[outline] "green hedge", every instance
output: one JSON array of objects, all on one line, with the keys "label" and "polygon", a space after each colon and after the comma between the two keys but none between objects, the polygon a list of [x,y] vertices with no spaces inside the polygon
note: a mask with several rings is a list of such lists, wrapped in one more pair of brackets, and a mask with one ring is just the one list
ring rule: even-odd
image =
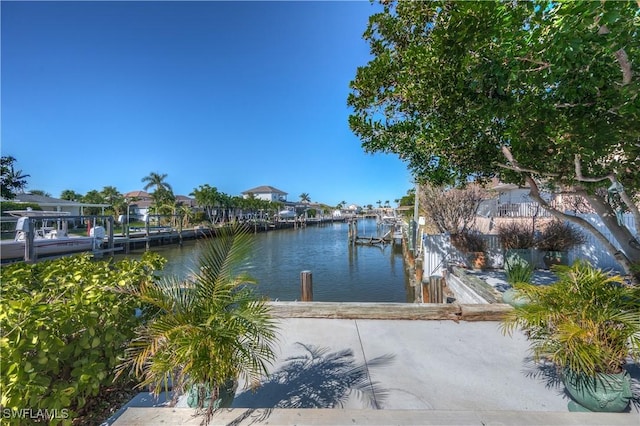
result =
[{"label": "green hedge", "polygon": [[[135,316],[136,300],[118,291],[123,287],[154,279],[154,271],[162,268],[165,260],[156,254],[148,253],[139,261],[127,259],[117,262],[95,261],[87,254],[31,264],[18,263],[3,267],[0,271],[2,290],[0,301],[0,341],[1,405],[5,419],[12,413],[54,413],[50,424],[69,424],[91,397],[113,383],[115,369],[129,340],[134,336],[133,330],[145,316]],[[17,423],[30,424],[33,420],[23,416],[22,420],[13,419]]]}]

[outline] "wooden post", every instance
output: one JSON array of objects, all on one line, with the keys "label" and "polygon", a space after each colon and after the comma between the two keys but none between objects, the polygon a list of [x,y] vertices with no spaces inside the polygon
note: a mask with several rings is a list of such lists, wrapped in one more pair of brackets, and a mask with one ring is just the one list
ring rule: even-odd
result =
[{"label": "wooden post", "polygon": [[301,282],[301,300],[304,302],[309,302],[313,301],[313,294],[312,275],[311,271],[306,270],[301,272],[300,278]]},{"label": "wooden post", "polygon": [[415,276],[417,284],[422,282],[423,270],[423,263],[422,259],[418,258],[415,262]]},{"label": "wooden post", "polygon": [[429,277],[429,303],[443,303],[443,288],[444,280],[442,276],[433,275]]}]

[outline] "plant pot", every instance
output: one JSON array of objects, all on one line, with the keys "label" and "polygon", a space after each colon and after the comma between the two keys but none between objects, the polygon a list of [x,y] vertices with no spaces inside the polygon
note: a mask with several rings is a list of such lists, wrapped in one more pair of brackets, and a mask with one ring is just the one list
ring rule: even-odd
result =
[{"label": "plant pot", "polygon": [[615,374],[608,374],[600,373],[594,377],[587,376],[565,368],[563,381],[568,392],[573,400],[568,404],[569,411],[617,412],[625,411],[628,406],[632,397],[631,386],[631,380],[629,374],[625,371]]},{"label": "plant pot", "polygon": [[534,257],[534,249],[506,249],[504,257],[506,263],[511,257],[515,256],[520,258],[528,262],[531,266],[535,268],[536,264]]},{"label": "plant pot", "polygon": [[[201,385],[193,385],[189,390],[187,394],[187,405],[191,408],[208,408],[211,403],[211,391],[209,386],[200,384]],[[220,386],[218,398],[213,401],[213,407],[214,409],[230,407],[233,401],[237,384],[236,380],[229,380]]]},{"label": "plant pot", "polygon": [[551,266],[556,265],[568,265],[568,252],[564,251],[546,251],[543,259],[544,263],[548,270]]},{"label": "plant pot", "polygon": [[484,252],[470,252],[468,258],[469,262],[471,265],[473,269],[482,269],[485,267],[486,263],[486,257]]},{"label": "plant pot", "polygon": [[511,287],[504,292],[503,291],[502,298],[503,302],[510,305],[514,307],[520,307],[525,305],[531,301],[528,298],[519,294],[517,290]]}]

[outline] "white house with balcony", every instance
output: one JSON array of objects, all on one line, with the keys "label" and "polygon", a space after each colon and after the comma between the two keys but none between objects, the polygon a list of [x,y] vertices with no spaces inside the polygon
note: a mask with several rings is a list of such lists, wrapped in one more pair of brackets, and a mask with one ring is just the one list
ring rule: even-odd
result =
[{"label": "white house with balcony", "polygon": [[287,193],[278,189],[274,187],[265,185],[253,188],[242,192],[242,195],[245,199],[253,197],[259,199],[274,202],[286,202]]}]

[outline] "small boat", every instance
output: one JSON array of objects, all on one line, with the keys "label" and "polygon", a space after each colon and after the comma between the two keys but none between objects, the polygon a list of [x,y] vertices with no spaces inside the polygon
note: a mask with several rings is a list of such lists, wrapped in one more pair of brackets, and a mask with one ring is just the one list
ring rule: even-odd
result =
[{"label": "small boat", "polygon": [[289,218],[295,218],[296,216],[296,215],[295,211],[286,209],[281,211],[277,214],[281,217],[280,218],[286,219]]},{"label": "small boat", "polygon": [[[67,231],[67,221],[63,218],[68,215],[63,212],[41,211],[25,210],[27,211],[8,211],[7,213],[15,217],[19,217],[16,223],[16,234],[13,240],[0,241],[0,260],[5,261],[17,259],[24,259],[26,242],[33,218],[41,218],[41,226],[33,230],[33,241],[35,256],[40,257],[86,251],[91,251],[100,247],[105,236],[105,229],[100,226],[93,227],[89,236],[68,236]],[[54,222],[59,226],[49,226]]]}]

